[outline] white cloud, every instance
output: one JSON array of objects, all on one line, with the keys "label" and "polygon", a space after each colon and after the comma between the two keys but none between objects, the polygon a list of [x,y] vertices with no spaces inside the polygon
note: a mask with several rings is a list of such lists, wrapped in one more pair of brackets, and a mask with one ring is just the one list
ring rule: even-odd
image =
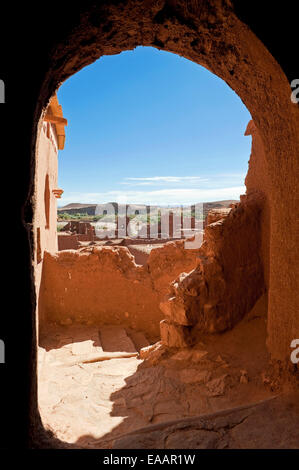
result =
[{"label": "white cloud", "polygon": [[157,176],[153,177],[131,177],[125,178],[125,181],[121,184],[131,184],[131,182],[135,182],[133,183],[136,184],[136,182],[148,183],[176,183],[185,182],[183,183],[190,182],[198,182],[207,181],[207,180],[199,176]]},{"label": "white cloud", "polygon": [[74,193],[69,192],[64,194],[61,199],[61,206],[73,202],[100,204],[100,203],[113,202],[133,204],[164,205],[192,204],[200,202],[209,202],[218,200],[233,199],[239,199],[240,194],[244,194],[247,188],[243,185],[241,186],[235,186],[224,188],[211,189],[185,188],[166,188],[150,191],[111,191],[95,193],[78,192]]},{"label": "white cloud", "polygon": [[143,177],[127,177],[119,184],[133,187],[142,186],[156,186],[157,188],[162,188],[166,185],[170,188],[181,188],[185,187],[190,188],[195,187],[203,189],[204,188],[210,188],[208,189],[218,188],[238,186],[243,184],[246,175],[242,173],[222,173],[220,174],[216,174],[200,176],[165,176]]},{"label": "white cloud", "polygon": [[192,185],[196,185],[204,183],[210,180],[206,179],[208,178],[204,178],[197,176],[185,176],[181,177],[177,176],[157,176],[153,177],[129,177],[124,180],[119,184],[131,186],[137,187],[135,186],[161,186],[161,184],[165,184],[175,186],[185,184]]}]

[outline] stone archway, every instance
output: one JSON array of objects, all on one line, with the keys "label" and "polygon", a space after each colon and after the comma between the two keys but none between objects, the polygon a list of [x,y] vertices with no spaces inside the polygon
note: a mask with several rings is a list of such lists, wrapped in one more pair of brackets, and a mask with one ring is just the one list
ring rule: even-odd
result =
[{"label": "stone archway", "polygon": [[[271,210],[271,223],[269,264],[269,345],[272,355],[281,359],[288,355],[290,341],[296,333],[296,325],[295,270],[297,263],[295,256],[295,224],[291,223],[296,207],[295,197],[297,156],[299,147],[298,136],[298,123],[299,109],[290,101],[290,86],[281,68],[256,36],[236,16],[229,2],[217,2],[212,6],[207,3],[174,1],[138,2],[127,1],[120,4],[108,2],[85,11],[76,25],[52,53],[50,66],[44,80],[36,110],[36,118],[40,116],[43,108],[59,84],[77,71],[105,54],[115,54],[140,45],[157,47],[183,56],[204,66],[224,80],[240,97],[250,112],[259,131],[265,149],[264,186]],[[32,136],[35,140],[37,129],[37,119]]]},{"label": "stone archway", "polygon": [[[176,53],[204,66],[224,80],[240,97],[250,112],[257,128],[264,148],[265,158],[260,167],[264,177],[260,180],[271,213],[270,232],[265,234],[270,256],[265,256],[266,270],[268,274],[268,322],[269,348],[273,358],[284,359],[289,355],[289,344],[298,331],[297,300],[295,293],[296,273],[298,262],[295,255],[296,227],[292,218],[296,210],[295,198],[297,158],[299,148],[298,133],[299,110],[290,100],[290,86],[282,70],[264,46],[249,29],[237,18],[229,2],[214,2],[213,7],[206,2],[157,1],[135,2],[129,0],[121,3],[104,2],[99,6],[87,9],[81,15],[76,24],[65,36],[51,55],[51,63],[44,78],[35,113],[36,118],[33,131],[34,143],[38,132],[38,121],[50,98],[60,83],[77,71],[105,54],[115,54],[141,45],[154,47]],[[248,187],[249,192],[257,189],[252,182]]]}]

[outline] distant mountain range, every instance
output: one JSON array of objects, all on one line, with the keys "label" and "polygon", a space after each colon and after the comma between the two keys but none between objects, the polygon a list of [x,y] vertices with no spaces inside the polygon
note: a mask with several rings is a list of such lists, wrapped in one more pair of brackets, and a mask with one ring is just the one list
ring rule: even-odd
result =
[{"label": "distant mountain range", "polygon": [[[71,203],[57,209],[58,213],[77,214],[86,214],[91,216],[95,216],[95,211],[97,204],[87,204],[75,203]],[[203,203],[204,215],[210,210],[216,208],[228,208],[231,204],[239,202],[239,200],[223,200],[219,201],[207,202]],[[135,210],[138,210],[144,208],[144,205],[136,204],[130,204],[130,207]],[[115,213],[117,213],[118,204],[115,202],[111,202],[115,208]],[[165,206],[170,209],[174,209],[179,206]],[[98,205],[103,207],[107,204],[100,204]],[[150,206],[153,207],[163,207],[161,206]]]}]

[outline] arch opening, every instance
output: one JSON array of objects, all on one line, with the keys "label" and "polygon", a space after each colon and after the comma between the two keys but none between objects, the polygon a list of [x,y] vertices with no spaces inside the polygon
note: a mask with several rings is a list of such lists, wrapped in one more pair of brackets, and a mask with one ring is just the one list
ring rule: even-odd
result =
[{"label": "arch opening", "polygon": [[[77,407],[68,409],[68,432],[66,436],[54,420],[50,411],[52,398],[48,384],[59,380],[60,393],[55,392],[56,398],[64,396],[63,404],[55,408],[55,421],[64,414],[64,401],[70,395],[69,373],[76,366],[88,363],[90,370],[106,359],[102,374],[98,374],[108,390],[98,398],[111,403],[116,416],[119,412],[115,401],[127,401],[127,388],[113,383],[113,387],[108,386],[111,371],[116,370],[119,360],[119,375],[126,381],[133,377],[145,378],[146,370],[140,364],[152,365],[152,357],[160,353],[167,371],[161,380],[166,380],[183,358],[177,379],[183,392],[175,393],[176,412],[164,405],[164,414],[154,411],[151,423],[187,416],[182,397],[190,395],[190,417],[198,405],[190,391],[202,387],[198,377],[206,376],[207,394],[215,379],[211,361],[203,365],[195,358],[218,354],[223,365],[227,356],[227,342],[205,351],[202,346],[202,333],[209,338],[211,334],[229,330],[247,314],[262,295],[264,286],[261,266],[253,256],[248,260],[248,247],[240,241],[249,229],[250,215],[242,221],[242,210],[238,192],[246,192],[244,187],[200,189],[207,180],[198,175],[198,168],[204,168],[204,150],[199,146],[207,130],[207,126],[200,132],[201,114],[205,113],[205,121],[209,116],[205,108],[197,111],[197,116],[187,117],[191,109],[199,106],[200,100],[194,97],[189,109],[185,102],[191,101],[187,81],[181,108],[179,83],[172,84],[175,94],[169,93],[168,104],[175,103],[183,117],[178,123],[170,115],[163,116],[163,106],[154,108],[160,127],[165,130],[162,141],[164,167],[172,168],[172,177],[160,172],[159,137],[155,146],[153,144],[155,133],[150,134],[152,162],[145,167],[134,163],[133,167],[125,147],[126,141],[117,122],[118,109],[110,103],[106,109],[103,94],[112,95],[110,88],[101,91],[98,105],[94,97],[85,93],[83,100],[94,103],[88,107],[77,107],[78,123],[74,109],[63,106],[65,115],[71,114],[74,120],[75,136],[69,150],[68,146],[58,159],[67,159],[69,152],[70,166],[62,169],[69,172],[77,183],[75,167],[82,181],[86,175],[89,194],[97,189],[88,181],[89,164],[93,175],[101,164],[101,155],[96,164],[88,158],[88,151],[95,154],[98,151],[84,144],[86,138],[93,141],[92,130],[103,148],[113,155],[113,140],[102,136],[110,133],[106,124],[99,134],[100,120],[94,131],[90,123],[86,130],[81,122],[81,115],[90,121],[94,115],[94,107],[101,106],[100,112],[106,122],[113,115],[112,136],[118,136],[124,163],[113,161],[113,171],[118,163],[118,173],[123,175],[123,181],[117,183],[118,199],[108,202],[114,192],[108,186],[108,196],[103,191],[92,197],[105,199],[70,200],[73,203],[65,206],[64,197],[69,198],[67,190],[61,200],[63,207],[58,209],[58,214],[62,212],[61,230],[58,232],[58,252],[48,252],[45,248],[40,291],[40,353],[44,364],[39,375],[40,411],[45,425],[54,429],[57,437],[70,443],[86,445],[86,437],[78,433],[78,421],[86,433],[92,433],[93,426],[87,426]],[[214,85],[212,75],[206,83],[195,82],[195,89],[205,88],[202,92],[211,96],[221,94],[226,104],[225,93],[231,93],[229,104],[240,116],[232,120],[233,111],[218,105],[215,107],[210,99],[208,107],[226,115],[227,129],[243,117],[243,126],[239,126],[227,143],[220,126],[224,126],[219,117],[210,118],[210,127],[217,131],[217,139],[225,141],[220,150],[222,160],[209,176],[217,180],[217,172],[235,170],[236,161],[230,162],[226,148],[237,153],[238,133],[243,133],[250,116],[237,107],[233,93],[226,91],[221,82]],[[147,82],[142,93],[134,89],[135,102],[142,103],[142,114],[137,107],[129,111],[129,98],[127,103],[120,93],[113,97],[126,111],[126,121],[135,113],[140,120],[152,112],[145,100]],[[87,391],[82,389],[82,367],[71,377],[71,392],[89,413],[93,403],[83,398]],[[246,284],[247,298],[232,274],[249,261],[256,281],[248,287],[252,278],[243,281]],[[185,130],[183,147],[174,136],[197,120],[198,137],[194,137],[193,147],[198,149],[196,158],[186,152],[192,152],[189,134]],[[147,421],[137,416],[144,413],[144,405],[116,428],[119,434],[124,426],[133,430],[146,424]],[[136,149],[128,145],[133,155],[148,153],[148,144],[133,119],[132,139],[142,142]],[[95,413],[92,422],[106,421],[105,435],[96,434],[92,437],[105,441],[114,420],[101,408],[101,413]],[[256,331],[247,331],[250,342],[255,340],[257,354],[265,360],[265,328],[257,339]],[[206,232],[204,246],[193,248],[191,238],[195,229]],[[204,226],[196,227],[195,203],[203,203]],[[162,215],[157,225],[157,233],[152,233],[153,209],[167,217],[167,233]],[[180,168],[178,159],[163,144],[173,149],[181,145],[184,163]],[[123,80],[129,83],[138,75],[139,88],[142,88],[141,70],[126,74]],[[253,314],[266,317],[265,298],[261,298]],[[211,132],[209,143],[210,167],[216,167],[212,164],[216,135]],[[118,203],[127,199],[124,223],[126,230],[120,230],[121,205]],[[79,76],[76,77],[75,94],[69,96],[70,103],[80,100]],[[247,236],[251,249],[259,251],[253,229]],[[231,277],[230,284],[220,295],[210,294],[224,286],[225,275]],[[137,196],[131,189],[153,184],[156,191],[139,191]],[[195,292],[196,314],[194,315],[194,305],[188,303],[190,284]],[[217,201],[217,194],[223,190],[233,199]],[[247,170],[248,149],[238,156]],[[100,387],[93,379],[88,383],[89,394]],[[108,162],[103,172],[101,186],[109,179]],[[151,70],[151,85],[156,78],[152,71],[151,54],[145,75]],[[163,205],[152,199],[163,189]],[[237,247],[242,259],[234,258],[230,246]],[[254,199],[251,209],[257,218],[260,211]],[[96,70],[101,82],[105,81],[105,69]],[[153,407],[158,409],[165,398],[163,392]],[[203,281],[211,292],[200,292],[198,288]],[[254,133],[255,125],[251,121],[245,134]],[[240,403],[242,391],[248,399],[244,384],[241,384],[238,399]],[[84,148],[84,159],[76,155],[76,148]],[[188,196],[195,180],[196,184],[189,196],[190,215],[184,190]],[[167,90],[160,90],[160,100],[163,97],[165,107]],[[257,160],[263,156],[262,145],[254,157]],[[72,122],[68,119],[69,139],[72,139]],[[122,66],[126,66],[123,57],[113,57],[110,63],[122,59]],[[182,171],[186,165],[193,176],[186,176]],[[62,87],[58,94],[61,105],[64,104]],[[122,94],[132,99],[126,85]],[[174,189],[182,199],[172,200]],[[147,127],[155,128],[155,121],[148,120]],[[120,190],[122,182],[129,191],[124,194]],[[106,229],[114,222],[115,226],[109,235]],[[153,386],[150,382],[143,390],[143,395]],[[227,406],[234,406],[234,401],[227,397]],[[126,55],[132,68],[132,52]],[[174,76],[180,72],[170,69],[168,75]],[[190,217],[190,233],[186,229],[186,221]],[[222,232],[220,236],[214,232],[220,224]],[[64,376],[56,369],[65,366]],[[151,102],[158,93],[153,88]],[[203,414],[208,410],[201,405],[200,413]],[[219,387],[227,388],[224,378]],[[237,298],[232,297],[232,290],[238,292]],[[163,75],[159,78],[160,87],[163,86]],[[252,165],[256,172],[256,161],[252,158]],[[211,199],[207,202],[203,198],[205,193]],[[138,388],[131,390],[138,398]],[[219,322],[217,309],[222,308]],[[212,410],[218,410],[217,399]],[[130,144],[129,128],[125,129]],[[225,297],[230,298],[227,305],[224,305]],[[233,240],[232,229],[238,234]],[[128,166],[133,173],[125,173]],[[161,179],[164,186],[156,186]],[[81,192],[80,197],[91,197]],[[175,286],[179,283],[180,296]],[[238,350],[229,353],[238,356]],[[92,76],[87,83],[92,86]],[[105,230],[101,235],[99,225]],[[247,375],[242,376],[245,384]]]},{"label": "arch opening", "polygon": [[[272,262],[273,253],[277,247],[277,238],[279,230],[286,236],[284,229],[278,229],[276,222],[278,207],[282,204],[283,194],[279,178],[288,172],[287,163],[283,162],[281,168],[281,176],[277,175],[277,163],[281,155],[281,149],[277,139],[271,135],[278,121],[290,111],[295,120],[296,112],[289,102],[289,88],[283,73],[265,48],[239,21],[231,11],[212,12],[220,23],[214,27],[220,35],[205,32],[204,25],[206,20],[201,14],[199,22],[194,16],[194,11],[174,11],[163,8],[156,12],[152,11],[149,15],[144,10],[141,16],[147,19],[137,30],[130,28],[130,23],[134,24],[133,16],[125,6],[119,7],[125,9],[115,22],[108,22],[109,28],[105,31],[105,21],[101,24],[101,11],[94,12],[82,20],[80,39],[76,40],[76,51],[69,45],[65,52],[58,49],[53,57],[52,67],[44,83],[41,95],[41,103],[45,104],[48,98],[58,84],[73,73],[105,53],[112,54],[141,45],[149,45],[180,54],[204,66],[226,81],[241,98],[251,113],[254,121],[247,129],[247,133],[253,136],[251,168],[246,179],[247,193],[243,203],[248,206],[247,214],[250,220],[257,204],[261,217],[253,233],[261,226],[257,247],[261,247],[261,257],[265,275],[265,287],[269,300],[268,309],[269,315],[268,330],[270,350],[273,356],[285,355],[288,339],[294,330],[294,324],[285,327],[279,338],[276,331],[278,323],[277,292],[278,286],[276,277],[278,259],[281,255],[276,251],[277,258]],[[295,124],[291,122],[283,136],[284,141],[291,137],[295,149],[298,143],[295,136]],[[265,92],[270,76],[274,94],[278,93],[273,100]],[[104,34],[100,41],[94,34],[94,29],[102,29]],[[235,320],[232,314],[228,312],[228,319],[233,325]],[[108,10],[112,17],[116,7],[110,5]],[[122,15],[128,13],[125,23]],[[219,332],[222,329],[220,317]],[[203,33],[199,41],[199,32]],[[79,41],[83,47],[78,48]],[[205,314],[210,315],[209,308]],[[39,107],[37,115],[42,111]],[[226,22],[230,27],[225,28]],[[290,185],[292,176],[288,180]],[[276,193],[272,189],[275,185]],[[259,157],[255,162],[257,153]]]}]

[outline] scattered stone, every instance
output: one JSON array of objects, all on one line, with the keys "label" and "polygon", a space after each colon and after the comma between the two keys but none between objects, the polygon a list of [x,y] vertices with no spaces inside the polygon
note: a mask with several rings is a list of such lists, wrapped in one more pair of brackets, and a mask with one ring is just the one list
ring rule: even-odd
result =
[{"label": "scattered stone", "polygon": [[264,372],[262,372],[261,377],[262,377],[262,381],[264,385],[269,385],[271,382],[271,380],[269,376]]},{"label": "scattered stone", "polygon": [[228,368],[229,366],[229,364],[220,356],[222,355],[218,355],[216,359],[214,360],[220,365],[218,366]]},{"label": "scattered stone", "polygon": [[145,359],[149,356],[150,352],[151,352],[158,346],[156,345],[161,343],[160,342],[152,345],[147,346],[140,349],[139,354],[139,358],[144,360]]},{"label": "scattered stone", "polygon": [[192,362],[197,362],[201,360],[207,356],[208,354],[208,352],[204,350],[193,350],[192,357]]},{"label": "scattered stone", "polygon": [[171,323],[167,320],[162,320],[160,323],[161,342],[165,345],[169,347],[184,348],[190,346],[191,339],[190,336],[190,328],[184,326],[178,325]]},{"label": "scattered stone", "polygon": [[179,361],[187,361],[191,359],[193,354],[193,351],[189,349],[184,349],[174,354],[171,358],[171,359]]},{"label": "scattered stone", "polygon": [[210,381],[206,384],[208,391],[208,395],[211,396],[219,396],[224,394],[226,385],[225,380],[228,375],[229,374],[225,374],[221,376]]},{"label": "scattered stone", "polygon": [[210,380],[211,376],[211,372],[206,370],[202,371],[200,371],[196,369],[184,369],[180,371],[180,378],[183,383],[206,383]]},{"label": "scattered stone", "polygon": [[166,350],[164,345],[160,342],[155,343],[155,344],[141,349],[139,353],[139,359],[146,359],[148,363],[149,363],[153,365],[157,364],[164,354]]},{"label": "scattered stone", "polygon": [[187,326],[191,326],[195,324],[196,320],[194,316],[192,317],[189,313],[185,308],[184,305],[178,302],[175,302],[176,298],[172,297],[165,302],[161,302],[159,305],[160,309],[170,321],[172,321],[180,325]]},{"label": "scattered stone", "polygon": [[197,350],[191,349],[184,349],[172,355],[171,359],[179,361],[187,361],[198,362],[207,356],[208,352],[206,351]]}]

